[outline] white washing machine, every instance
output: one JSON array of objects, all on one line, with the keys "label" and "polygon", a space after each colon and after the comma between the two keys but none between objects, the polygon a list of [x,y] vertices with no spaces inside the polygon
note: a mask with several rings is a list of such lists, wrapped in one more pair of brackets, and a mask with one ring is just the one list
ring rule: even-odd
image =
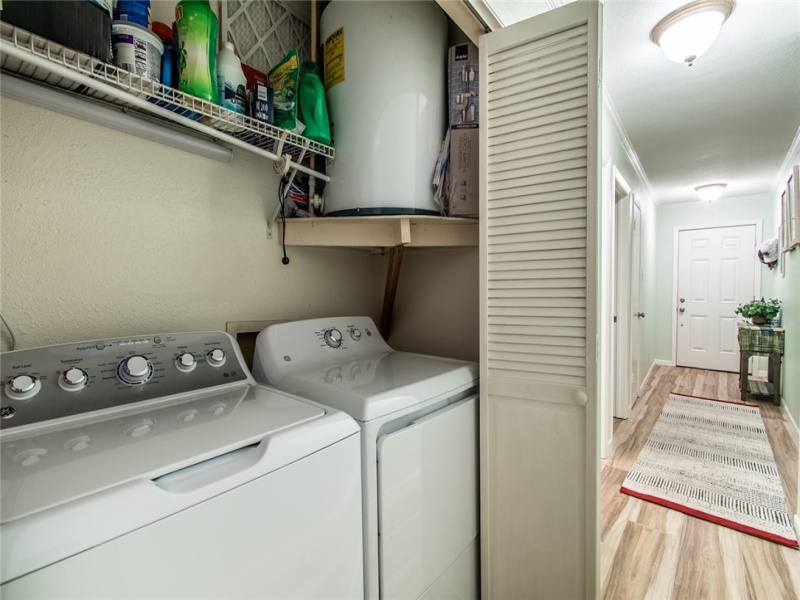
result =
[{"label": "white washing machine", "polygon": [[476,599],[479,594],[478,491],[477,424],[479,369],[475,363],[393,351],[380,336],[372,320],[366,317],[345,317],[285,323],[269,327],[258,335],[253,370],[255,379],[348,413],[362,426],[365,587],[365,596],[372,599]]},{"label": "white washing machine", "polygon": [[235,341],[225,333],[179,333],[92,341],[1,354],[0,456],[2,463],[0,494],[0,593],[5,599],[28,598],[363,598],[359,427],[348,415],[254,383]]}]

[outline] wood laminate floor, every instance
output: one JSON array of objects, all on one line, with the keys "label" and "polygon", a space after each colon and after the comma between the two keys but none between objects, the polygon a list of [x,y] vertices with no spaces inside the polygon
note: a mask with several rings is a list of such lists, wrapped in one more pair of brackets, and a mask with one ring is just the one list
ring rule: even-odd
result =
[{"label": "wood laminate floor", "polygon": [[[603,599],[758,599],[771,600],[800,598],[800,551],[773,543],[620,493],[619,488],[647,438],[669,393],[675,392],[734,401],[739,401],[738,374],[673,367],[656,366],[628,420],[614,420],[614,454],[602,463],[601,480],[601,581]],[[781,408],[767,402],[759,402],[760,407],[784,487],[790,514],[796,513],[798,464],[798,440],[793,425],[785,420]]]}]

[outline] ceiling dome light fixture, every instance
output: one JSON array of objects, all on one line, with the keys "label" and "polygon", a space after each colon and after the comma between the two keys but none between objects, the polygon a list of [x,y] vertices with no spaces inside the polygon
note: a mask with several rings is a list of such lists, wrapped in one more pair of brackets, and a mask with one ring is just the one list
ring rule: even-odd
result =
[{"label": "ceiling dome light fixture", "polygon": [[694,188],[702,200],[710,203],[715,200],[718,199],[727,185],[726,183],[715,183],[711,184],[705,185]]},{"label": "ceiling dome light fixture", "polygon": [[687,63],[690,67],[695,60],[709,49],[714,42],[723,24],[731,14],[735,5],[734,0],[697,0],[675,10],[662,19],[651,32],[650,37],[651,41],[660,46],[668,59],[678,63]]}]

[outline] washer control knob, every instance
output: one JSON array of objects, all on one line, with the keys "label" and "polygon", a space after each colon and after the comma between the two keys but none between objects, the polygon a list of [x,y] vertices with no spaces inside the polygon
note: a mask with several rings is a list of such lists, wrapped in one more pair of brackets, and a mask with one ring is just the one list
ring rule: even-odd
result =
[{"label": "washer control knob", "polygon": [[175,361],[176,368],[182,372],[190,372],[196,368],[197,363],[194,355],[188,352],[184,352],[177,357]]},{"label": "washer control knob", "polygon": [[41,383],[38,378],[31,375],[17,375],[10,379],[6,387],[6,393],[9,398],[17,400],[26,400],[31,398],[37,394],[41,388]]},{"label": "washer control knob", "polygon": [[223,365],[226,361],[226,354],[222,349],[216,348],[207,353],[207,360],[210,365],[214,367],[219,367]]},{"label": "washer control knob", "polygon": [[324,332],[324,340],[328,346],[333,348],[337,348],[341,346],[342,341],[343,337],[340,331],[336,328],[332,328]]},{"label": "washer control knob", "polygon": [[138,355],[134,355],[122,361],[121,376],[122,380],[127,383],[134,384],[144,383],[149,379],[152,374],[153,368],[151,362],[144,356]]},{"label": "washer control knob", "polygon": [[356,328],[353,328],[350,332],[351,338],[355,341],[357,341],[361,339],[362,334],[360,330]]},{"label": "washer control knob", "polygon": [[83,370],[76,367],[71,367],[62,373],[58,383],[61,388],[66,391],[78,391],[87,385],[88,381],[88,374]]}]

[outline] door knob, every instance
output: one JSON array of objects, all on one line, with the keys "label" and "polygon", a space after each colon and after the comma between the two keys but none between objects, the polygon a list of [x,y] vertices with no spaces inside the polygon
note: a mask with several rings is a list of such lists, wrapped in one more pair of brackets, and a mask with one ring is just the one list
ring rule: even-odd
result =
[{"label": "door knob", "polygon": [[682,303],[686,302],[685,301],[685,298],[681,298],[678,300]]},{"label": "door knob", "polygon": [[639,312],[635,315],[639,318],[643,318],[645,317],[645,313],[643,312]]},{"label": "door knob", "polygon": [[682,307],[678,309],[680,313],[681,313],[685,312],[685,308]]}]

